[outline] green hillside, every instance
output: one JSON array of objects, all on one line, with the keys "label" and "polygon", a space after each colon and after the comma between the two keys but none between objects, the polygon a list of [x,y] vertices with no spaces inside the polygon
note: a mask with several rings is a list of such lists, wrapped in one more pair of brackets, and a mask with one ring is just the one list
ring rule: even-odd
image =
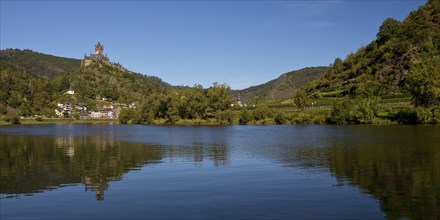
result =
[{"label": "green hillside", "polygon": [[[33,55],[32,62],[36,64],[38,68],[31,69],[25,68],[22,62],[4,58],[2,50],[2,58],[0,61],[0,90],[0,115],[9,113],[24,116],[40,115],[49,116],[54,116],[54,110],[59,102],[82,103],[87,105],[90,110],[97,109],[105,103],[117,103],[126,104],[135,102],[139,102],[153,93],[162,93],[170,86],[159,78],[154,76],[146,76],[141,74],[123,70],[114,66],[102,64],[102,65],[95,64],[85,67],[73,66],[66,65],[66,71],[62,72],[63,68],[54,68],[57,66],[56,61],[64,60],[67,62],[75,59],[66,59],[34,52],[26,51],[23,56]],[[73,88],[75,92],[73,95],[65,94],[69,88]],[[48,73],[56,69],[56,74],[50,75],[45,75]],[[39,73],[33,72],[38,69]]]},{"label": "green hillside", "polygon": [[169,86],[158,78],[121,70],[115,67],[104,65],[93,64],[84,68],[79,68],[56,77],[52,82],[54,87],[59,94],[65,93],[71,86],[75,91],[75,97],[83,100],[92,99],[90,100],[106,98],[110,101],[122,103],[129,103],[139,101],[155,92],[162,92]]},{"label": "green hillside", "polygon": [[255,86],[250,87],[242,90],[237,90],[233,92],[236,96],[240,95],[241,100],[245,103],[253,104],[256,103],[272,101],[282,101],[293,97],[294,93],[299,89],[308,83],[314,80],[321,78],[326,72],[330,68],[326,67],[310,67],[286,73],[275,79],[263,84]]},{"label": "green hillside", "polygon": [[[343,60],[337,58],[328,73],[321,79],[310,84],[305,88],[309,94],[318,97],[342,97],[347,96],[356,97],[379,96],[392,96],[398,94],[407,92],[408,81],[414,74],[427,67],[439,61],[440,49],[440,1],[436,0],[429,0],[426,5],[413,12],[402,22],[391,18],[386,19],[380,27],[376,39],[366,46],[361,48],[355,53],[349,55]],[[439,74],[437,69],[433,74]]]},{"label": "green hillside", "polygon": [[59,57],[36,52],[29,50],[10,49],[0,50],[0,62],[3,64],[7,64],[12,65],[16,67],[24,69],[29,74],[41,76],[47,78],[52,78],[58,75],[68,71],[74,70],[79,68],[81,64],[81,60],[77,59]]}]

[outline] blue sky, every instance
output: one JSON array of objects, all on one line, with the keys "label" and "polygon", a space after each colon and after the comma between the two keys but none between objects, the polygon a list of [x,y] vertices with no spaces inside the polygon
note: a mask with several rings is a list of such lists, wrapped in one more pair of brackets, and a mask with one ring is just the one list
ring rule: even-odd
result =
[{"label": "blue sky", "polygon": [[133,71],[156,76],[173,85],[193,85],[197,83],[209,87],[214,82],[227,83],[234,89],[241,89],[269,81],[286,72],[310,66],[327,66],[337,57],[345,58],[348,54],[369,43],[375,38],[377,31],[384,19],[388,17],[402,20],[412,11],[425,4],[426,0],[365,0],[276,1],[141,1],[9,1],[1,0],[0,27],[0,49],[10,48],[29,49],[48,54],[72,58],[81,58],[87,53],[93,52],[95,43],[99,41],[103,43],[111,61],[118,62]]}]

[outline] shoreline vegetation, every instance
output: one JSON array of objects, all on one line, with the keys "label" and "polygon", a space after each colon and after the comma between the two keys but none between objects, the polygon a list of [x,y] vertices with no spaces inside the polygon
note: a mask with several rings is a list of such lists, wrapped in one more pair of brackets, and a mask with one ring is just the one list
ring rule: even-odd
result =
[{"label": "shoreline vegetation", "polygon": [[[171,111],[175,114],[164,112],[151,112],[145,113],[144,110],[152,110],[151,105],[146,106],[135,109],[124,109],[119,117],[120,118],[94,119],[62,118],[46,118],[36,117],[20,118],[17,116],[9,117],[4,117],[0,121],[0,125],[25,124],[84,123],[95,124],[102,123],[156,125],[205,126],[246,125],[296,125],[313,124],[317,125],[336,124],[352,125],[357,124],[384,125],[411,124],[440,124],[440,106],[428,107],[416,107],[409,102],[393,102],[389,100],[384,101],[379,98],[373,97],[372,98],[356,99],[342,99],[336,103],[338,104],[314,106],[310,104],[300,108],[292,104],[281,104],[281,103],[255,107],[231,107],[221,111],[206,113],[201,117],[194,118],[184,117],[177,111]],[[176,109],[181,109],[187,104],[183,104]]]},{"label": "shoreline vegetation", "polygon": [[[342,59],[338,57],[327,67],[306,68],[284,74],[275,80],[243,90],[233,90],[226,84],[213,83],[211,87],[205,89],[202,85],[186,86],[171,86],[157,77],[144,75],[97,60],[87,61],[88,65],[75,68],[81,60],[69,59],[45,55],[28,50],[9,49],[0,52],[0,112],[1,124],[36,123],[57,123],[59,119],[45,119],[58,116],[71,118],[60,122],[73,123],[98,123],[107,120],[81,119],[85,117],[98,117],[91,112],[104,111],[110,104],[115,114],[102,113],[100,117],[118,117],[109,121],[124,124],[165,125],[260,125],[283,124],[440,124],[440,26],[438,20],[440,16],[440,0],[429,0],[425,5],[412,12],[402,21],[391,18],[384,20],[374,40]],[[97,44],[95,50],[98,55],[103,53],[102,44]],[[24,119],[30,117],[38,117],[33,120]],[[61,115],[58,107],[62,108]],[[63,107],[63,103],[70,103]]]}]

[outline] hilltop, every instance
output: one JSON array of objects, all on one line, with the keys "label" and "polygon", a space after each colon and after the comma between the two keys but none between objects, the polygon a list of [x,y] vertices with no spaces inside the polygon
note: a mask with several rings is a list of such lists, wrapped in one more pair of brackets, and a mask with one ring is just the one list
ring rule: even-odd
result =
[{"label": "hilltop", "polygon": [[342,97],[347,96],[356,97],[379,96],[391,96],[406,92],[408,78],[420,69],[427,65],[429,66],[439,60],[440,50],[440,1],[434,0],[430,0],[425,5],[414,11],[402,22],[391,18],[386,19],[381,26],[377,34],[377,38],[367,45],[361,48],[355,53],[350,54],[343,60],[337,57],[334,63],[330,69],[324,77],[308,85],[305,89],[310,96],[319,97]]},{"label": "hilltop", "polygon": [[[75,59],[65,58],[34,52],[30,50],[11,50],[1,50],[0,61],[0,70],[1,74],[0,81],[1,86],[0,91],[0,115],[9,112],[24,116],[28,116],[39,114],[47,116],[55,116],[54,109],[57,108],[58,103],[68,102],[74,104],[80,103],[87,105],[89,110],[98,109],[105,104],[118,103],[126,104],[140,101],[153,93],[162,92],[166,90],[170,85],[164,82],[160,78],[153,76],[147,76],[110,65],[105,64],[93,63],[86,67],[81,67],[81,60]],[[68,89],[73,89],[75,94],[67,94]]]},{"label": "hilltop", "polygon": [[254,86],[241,90],[237,90],[233,91],[234,95],[240,96],[242,102],[252,104],[263,102],[278,101],[283,101],[292,98],[296,91],[312,81],[321,78],[326,72],[330,68],[326,67],[310,67],[288,72],[283,74],[276,79],[270,81],[260,85]]},{"label": "hilltop", "polygon": [[22,69],[29,74],[46,78],[52,78],[68,71],[74,70],[78,68],[81,64],[81,60],[77,59],[60,57],[41,53],[37,52],[27,49],[23,50],[15,49],[0,50],[0,64],[13,66]]}]

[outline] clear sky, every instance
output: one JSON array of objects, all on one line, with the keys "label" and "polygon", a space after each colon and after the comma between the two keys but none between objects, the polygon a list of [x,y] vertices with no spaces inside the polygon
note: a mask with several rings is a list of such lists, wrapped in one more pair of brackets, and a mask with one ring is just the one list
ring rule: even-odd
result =
[{"label": "clear sky", "polygon": [[99,41],[104,44],[105,50],[111,61],[118,62],[133,71],[156,76],[173,85],[193,85],[197,83],[209,87],[214,82],[227,83],[234,89],[241,89],[269,81],[286,72],[310,66],[328,66],[337,57],[345,58],[348,54],[371,42],[375,37],[380,26],[387,17],[402,20],[412,11],[425,4],[427,0],[302,0],[272,1],[268,0],[216,1],[79,1],[9,1],[1,0],[0,49],[10,48],[29,49],[43,53],[72,58],[81,58],[86,54],[93,52],[95,43]]}]

